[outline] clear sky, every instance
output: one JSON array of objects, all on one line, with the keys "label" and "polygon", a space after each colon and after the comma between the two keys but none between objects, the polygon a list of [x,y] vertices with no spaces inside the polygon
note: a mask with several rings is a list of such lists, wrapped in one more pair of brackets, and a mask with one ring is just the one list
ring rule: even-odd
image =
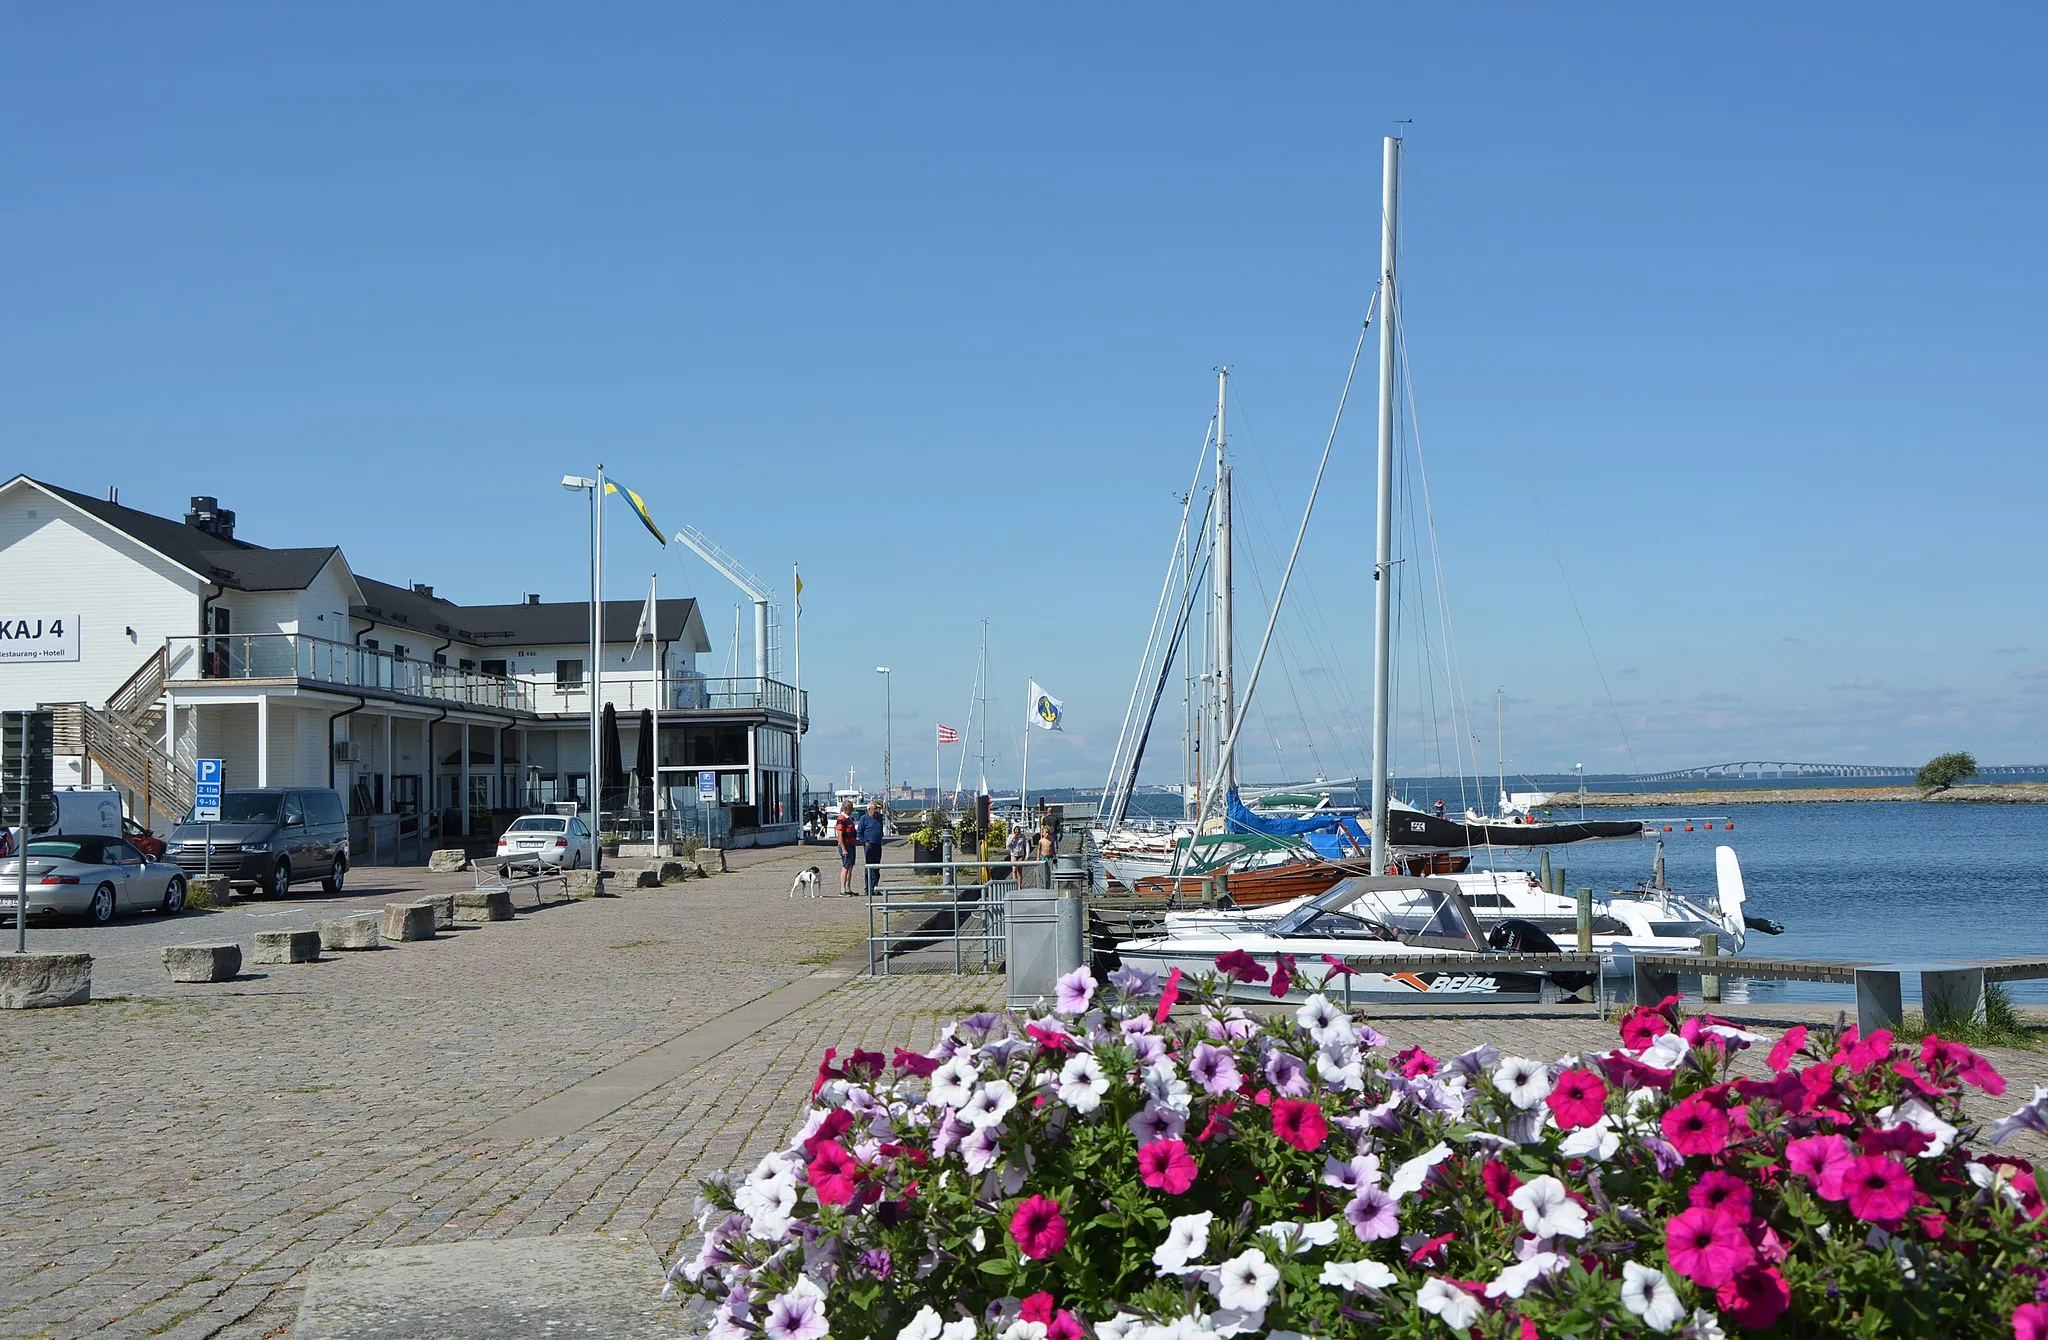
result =
[{"label": "clear sky", "polygon": [[[880,781],[881,663],[894,667],[895,775],[928,780],[935,720],[963,727],[984,615],[997,673],[997,781],[1012,786],[1027,676],[1066,700],[1069,730],[1033,741],[1034,779],[1098,781],[1117,731],[1220,363],[1232,365],[1251,643],[1328,425],[1376,267],[1380,137],[1405,123],[1405,328],[1465,695],[1490,769],[1494,690],[1505,690],[1509,769],[1623,771],[1746,758],[1899,762],[1966,747],[1986,761],[2048,762],[2044,206],[2044,12],[2035,5],[1549,6],[364,5],[48,6],[12,12],[0,55],[0,436],[14,468],[169,514],[214,493],[261,543],[340,543],[360,571],[478,602],[584,593],[584,511],[557,481],[600,462],[646,495],[664,526],[694,522],[783,589],[802,563],[809,776]],[[1370,376],[1346,421],[1281,641],[1245,748],[1253,775],[1356,770],[1369,674]],[[735,593],[699,561],[657,549],[615,504],[607,594],[633,598],[658,563],[665,592],[701,597],[723,667]],[[1460,727],[1408,680],[1401,767],[1435,767]],[[1177,779],[1177,728],[1153,777]]]}]

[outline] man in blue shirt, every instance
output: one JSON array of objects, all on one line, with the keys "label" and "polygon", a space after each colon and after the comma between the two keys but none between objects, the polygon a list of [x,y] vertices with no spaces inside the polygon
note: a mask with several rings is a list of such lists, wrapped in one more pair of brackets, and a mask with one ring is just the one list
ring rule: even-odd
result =
[{"label": "man in blue shirt", "polygon": [[873,801],[867,815],[862,818],[857,827],[857,838],[863,846],[866,869],[866,892],[871,895],[876,891],[880,877],[878,867],[882,859],[885,830],[882,803]]}]

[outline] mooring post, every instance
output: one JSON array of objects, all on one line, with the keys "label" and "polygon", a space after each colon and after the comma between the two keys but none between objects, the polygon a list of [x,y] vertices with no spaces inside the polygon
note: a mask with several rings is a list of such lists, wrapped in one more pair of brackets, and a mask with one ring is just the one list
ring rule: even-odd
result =
[{"label": "mooring post", "polygon": [[1577,948],[1580,953],[1592,953],[1592,890],[1588,888],[1579,888],[1577,892],[1576,918],[1577,922]]},{"label": "mooring post", "polygon": [[1547,892],[1551,890],[1552,868],[1550,854],[1545,850],[1539,854],[1538,878],[1539,887]]},{"label": "mooring post", "polygon": [[1552,867],[1552,874],[1553,882],[1550,892],[1558,898],[1564,897],[1567,886],[1567,871],[1565,867],[1559,865]]},{"label": "mooring post", "polygon": [[[1721,980],[1718,974],[1702,973],[1702,1000],[1709,1003],[1719,1003],[1721,999]],[[1719,953],[1719,935],[1714,932],[1703,932],[1700,937],[1700,952],[1703,958],[1711,960],[1717,958]]]}]

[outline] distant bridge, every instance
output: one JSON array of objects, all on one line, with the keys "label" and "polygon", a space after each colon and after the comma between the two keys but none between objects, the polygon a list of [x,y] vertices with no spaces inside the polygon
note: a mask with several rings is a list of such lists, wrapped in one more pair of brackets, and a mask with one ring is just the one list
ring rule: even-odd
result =
[{"label": "distant bridge", "polygon": [[[1667,772],[1636,775],[1628,780],[1638,782],[1659,782],[1689,780],[1754,780],[1799,778],[1872,778],[1911,777],[1917,774],[1919,767],[1911,765],[1900,766],[1774,761],[1742,761],[1699,766]],[[1977,776],[2021,775],[2048,772],[2048,765],[1992,765],[1978,768]]]}]

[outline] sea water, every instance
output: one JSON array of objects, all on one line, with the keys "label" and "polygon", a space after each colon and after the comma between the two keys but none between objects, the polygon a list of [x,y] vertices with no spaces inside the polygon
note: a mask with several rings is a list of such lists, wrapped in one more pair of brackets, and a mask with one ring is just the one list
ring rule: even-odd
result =
[{"label": "sea water", "polygon": [[[1665,841],[1666,883],[1675,890],[1709,897],[1715,890],[1715,847],[1731,846],[1741,864],[1750,914],[1784,923],[1781,936],[1751,932],[1743,952],[1768,956],[1922,962],[2036,955],[2048,959],[2048,805],[1941,802],[1814,802],[1666,809],[1587,809],[1588,819],[1641,818]],[[1654,840],[1587,842],[1551,849],[1551,859],[1566,868],[1568,888],[1591,887],[1598,893],[1632,889],[1652,874]],[[1853,989],[1838,984],[1729,980],[1730,1000],[1853,1003]],[[1528,848],[1473,851],[1473,869],[1535,869],[1539,853]],[[2004,987],[2016,1003],[2048,1004],[2048,981],[2017,981]],[[1545,817],[1559,821],[1578,818],[1576,807],[1559,803]],[[1918,1000],[1918,978],[1908,975],[1901,983],[1908,1000]],[[1458,818],[1455,796],[1446,807]]]}]

